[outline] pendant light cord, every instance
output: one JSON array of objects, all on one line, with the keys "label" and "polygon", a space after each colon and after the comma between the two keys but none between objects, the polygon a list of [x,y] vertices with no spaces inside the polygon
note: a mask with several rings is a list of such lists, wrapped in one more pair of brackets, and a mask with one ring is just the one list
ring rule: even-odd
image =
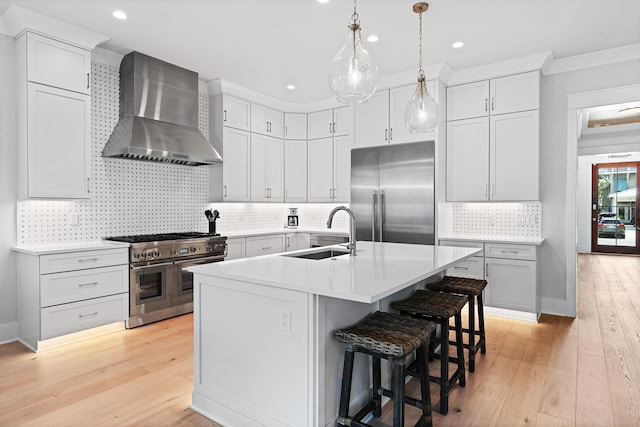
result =
[{"label": "pendant light cord", "polygon": [[424,74],[422,62],[423,53],[422,40],[422,12],[420,12],[419,15],[419,72],[419,76],[423,76]]}]

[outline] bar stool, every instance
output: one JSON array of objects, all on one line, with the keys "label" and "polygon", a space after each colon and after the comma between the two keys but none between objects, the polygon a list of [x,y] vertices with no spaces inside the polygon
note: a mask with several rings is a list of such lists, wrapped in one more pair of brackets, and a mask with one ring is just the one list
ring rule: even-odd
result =
[{"label": "bar stool", "polygon": [[[468,343],[464,346],[468,349],[469,359],[469,372],[475,372],[475,354],[480,350],[482,354],[486,354],[486,344],[484,318],[483,301],[482,293],[487,285],[487,281],[485,280],[449,276],[445,276],[440,282],[426,284],[426,287],[431,290],[457,294],[465,295],[469,298],[468,307],[468,328],[463,328],[462,331],[468,334]],[[478,329],[475,328],[475,312],[474,303],[477,299],[478,321]],[[475,339],[476,335],[479,336],[478,342]]]},{"label": "bar stool", "polygon": [[[462,339],[462,330],[461,311],[468,299],[466,296],[427,290],[419,290],[403,301],[392,302],[391,306],[402,313],[435,321],[440,325],[440,354],[435,354],[435,347],[429,356],[439,357],[441,361],[440,377],[430,376],[430,380],[440,385],[440,413],[446,415],[448,411],[448,398],[457,381],[462,388],[466,385],[464,354],[464,349]],[[455,320],[456,350],[456,358],[449,357],[449,320],[452,316]],[[457,363],[457,367],[450,377],[449,375],[449,362]]]},{"label": "bar stool", "polygon": [[[371,411],[375,417],[381,416],[381,395],[393,398],[393,427],[404,427],[404,402],[422,409],[422,414],[415,427],[432,427],[427,353],[431,335],[436,327],[434,322],[391,313],[378,311],[355,325],[342,329],[334,330],[333,335],[334,339],[345,344],[344,365],[337,423],[344,426],[371,427],[362,421]],[[373,383],[371,399],[354,417],[349,417],[349,408],[354,359],[356,351],[372,356],[373,376]],[[406,397],[404,391],[404,383],[407,373],[405,368],[410,356],[415,350],[419,367],[421,390],[421,400]],[[381,384],[381,358],[387,359],[392,364],[392,390],[384,389]]]}]

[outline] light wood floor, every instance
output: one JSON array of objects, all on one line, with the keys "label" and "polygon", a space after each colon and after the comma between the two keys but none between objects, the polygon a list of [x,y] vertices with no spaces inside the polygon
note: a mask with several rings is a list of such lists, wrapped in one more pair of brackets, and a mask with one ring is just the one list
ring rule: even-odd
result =
[{"label": "light wood floor", "polygon": [[[545,315],[537,325],[487,316],[487,354],[478,357],[475,374],[467,374],[467,386],[454,391],[450,398],[450,412],[446,417],[434,412],[434,426],[640,426],[640,258],[614,255],[579,255],[578,317],[574,319]],[[188,315],[149,325],[34,354],[15,342],[0,346],[0,426],[218,426],[189,409],[192,386],[192,316]],[[377,426],[389,426],[390,411],[386,410]],[[416,409],[407,407],[409,426],[415,421]],[[438,388],[432,384],[431,394],[434,405],[438,405]],[[435,361],[431,369],[438,369]]]}]

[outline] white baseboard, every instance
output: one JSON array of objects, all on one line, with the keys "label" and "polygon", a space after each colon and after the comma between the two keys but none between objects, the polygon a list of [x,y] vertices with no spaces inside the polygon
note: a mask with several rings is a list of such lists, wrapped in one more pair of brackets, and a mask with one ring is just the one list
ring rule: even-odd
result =
[{"label": "white baseboard", "polygon": [[10,323],[0,324],[0,344],[3,344],[15,341],[18,339],[18,322],[12,322]]},{"label": "white baseboard", "polygon": [[567,307],[567,302],[565,299],[551,298],[541,297],[541,310],[543,313],[561,316],[568,316],[566,311]]},{"label": "white baseboard", "polygon": [[484,306],[484,313],[488,315],[529,322],[537,323],[539,318],[539,314],[535,313],[512,310],[500,308]]}]

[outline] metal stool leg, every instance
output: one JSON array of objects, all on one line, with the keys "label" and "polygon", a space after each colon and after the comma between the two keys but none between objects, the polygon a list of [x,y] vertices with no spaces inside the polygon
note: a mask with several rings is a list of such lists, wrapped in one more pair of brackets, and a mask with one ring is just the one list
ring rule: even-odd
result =
[{"label": "metal stool leg", "polygon": [[382,399],[380,391],[381,391],[381,365],[380,358],[373,356],[372,359],[372,366],[373,370],[372,374],[373,380],[372,399],[375,403],[375,407],[373,411],[373,414],[376,418],[381,416],[381,406],[382,408],[381,399]]},{"label": "metal stool leg", "polygon": [[483,302],[483,297],[481,292],[477,297],[478,301],[478,309],[479,325],[480,333],[481,351],[482,355],[486,353],[486,341],[485,332]]},{"label": "metal stool leg", "polygon": [[343,374],[338,415],[338,424],[347,425],[342,423],[343,421],[347,421],[349,410],[353,370],[354,360],[354,353],[349,347],[345,350]]},{"label": "metal stool leg", "polygon": [[402,361],[395,361],[393,364],[392,380],[393,398],[393,427],[404,427],[404,392],[405,368]]},{"label": "metal stool leg", "polygon": [[465,368],[464,353],[464,349],[462,329],[462,321],[461,314],[459,313],[455,315],[456,350],[457,358],[457,363],[458,369],[461,373],[460,375],[459,382],[460,386],[464,387],[466,385]]},{"label": "metal stool leg", "polygon": [[417,350],[417,358],[420,369],[421,376],[420,379],[422,407],[422,414],[419,425],[422,427],[432,427],[432,418],[430,394],[429,381],[429,370],[427,357],[426,353],[428,353],[428,343],[424,346]]},{"label": "metal stool leg", "polygon": [[475,328],[475,309],[474,304],[475,298],[472,296],[470,296],[468,302],[468,339],[469,361],[469,371],[474,373],[475,369],[475,355],[476,351]]}]

